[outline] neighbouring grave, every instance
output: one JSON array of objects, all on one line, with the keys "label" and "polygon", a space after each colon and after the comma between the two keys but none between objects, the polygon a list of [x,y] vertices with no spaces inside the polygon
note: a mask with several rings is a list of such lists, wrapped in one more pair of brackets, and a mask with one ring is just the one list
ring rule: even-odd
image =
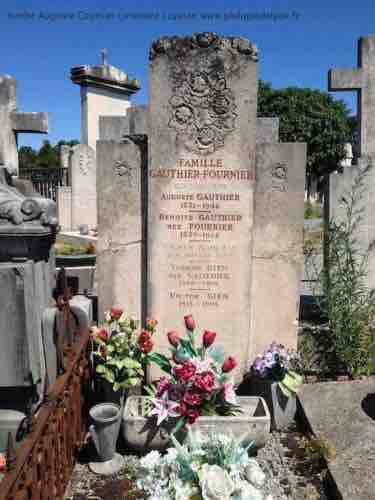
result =
[{"label": "neighbouring grave", "polygon": [[[375,184],[375,127],[375,36],[369,36],[358,39],[358,69],[338,69],[330,70],[328,77],[328,86],[330,91],[356,91],[358,96],[357,112],[359,128],[359,158],[357,158],[357,164],[350,167],[344,167],[342,173],[330,175],[327,200],[328,204],[326,211],[329,217],[339,217],[343,215],[343,209],[341,203],[341,198],[350,192],[358,173],[369,165],[373,166],[369,171],[365,180],[366,188],[357,207],[359,209],[363,209],[363,217],[361,223],[357,227],[356,232],[357,242],[364,253],[375,238],[375,220],[374,216]],[[368,285],[373,288],[375,284],[375,255],[373,251],[369,256],[368,269]]]},{"label": "neighbouring grave", "polygon": [[370,500],[375,498],[374,474],[375,466],[375,381],[373,377],[367,380],[348,382],[332,382],[304,385],[299,394],[299,398],[309,425],[316,436],[323,438],[336,454],[336,458],[328,462],[328,467],[337,486],[340,497],[344,500]]}]

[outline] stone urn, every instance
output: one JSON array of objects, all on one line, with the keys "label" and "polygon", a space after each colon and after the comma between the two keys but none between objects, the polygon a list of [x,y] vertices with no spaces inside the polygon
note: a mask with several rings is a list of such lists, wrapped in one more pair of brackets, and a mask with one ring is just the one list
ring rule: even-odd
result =
[{"label": "stone urn", "polygon": [[291,425],[294,419],[296,411],[296,396],[287,397],[280,388],[278,382],[274,382],[256,375],[252,375],[250,379],[249,389],[249,394],[252,396],[258,396],[264,399],[269,409],[271,418],[271,430],[281,430],[285,429]]},{"label": "stone urn", "polygon": [[93,423],[89,428],[91,436],[97,452],[98,458],[98,462],[90,462],[90,467],[93,472],[104,474],[111,474],[120,470],[123,465],[123,460],[121,456],[116,453],[116,445],[119,433],[123,408],[113,403],[101,403],[91,408],[89,414]]}]

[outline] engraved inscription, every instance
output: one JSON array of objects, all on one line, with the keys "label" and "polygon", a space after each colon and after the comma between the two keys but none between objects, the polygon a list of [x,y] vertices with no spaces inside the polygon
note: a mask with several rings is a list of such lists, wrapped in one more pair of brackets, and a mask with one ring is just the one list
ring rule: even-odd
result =
[{"label": "engraved inscription", "polygon": [[87,175],[90,165],[90,160],[87,156],[82,153],[79,156],[79,167],[80,171],[83,175]]}]

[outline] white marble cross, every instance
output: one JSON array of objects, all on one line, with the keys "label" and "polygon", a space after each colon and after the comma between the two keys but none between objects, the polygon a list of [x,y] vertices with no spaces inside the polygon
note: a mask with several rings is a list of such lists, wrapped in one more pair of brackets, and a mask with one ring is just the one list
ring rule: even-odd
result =
[{"label": "white marble cross", "polygon": [[354,90],[358,92],[358,102],[357,109],[359,124],[360,148],[360,155],[375,154],[375,36],[361,37],[358,42],[358,68],[354,69],[330,69],[328,76],[328,87],[329,91],[333,91]]}]

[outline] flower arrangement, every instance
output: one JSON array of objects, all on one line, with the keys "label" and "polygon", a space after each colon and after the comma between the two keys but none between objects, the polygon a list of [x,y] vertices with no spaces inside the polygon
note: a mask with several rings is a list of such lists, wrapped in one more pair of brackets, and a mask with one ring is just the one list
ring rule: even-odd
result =
[{"label": "flower arrangement", "polygon": [[267,350],[257,356],[251,367],[251,372],[261,377],[277,383],[284,394],[288,397],[294,396],[297,392],[303,380],[301,376],[295,371],[299,369],[300,359],[297,352],[291,349],[287,349],[281,344],[272,342]]},{"label": "flower arrangement", "polygon": [[249,457],[248,449],[252,444],[245,446],[241,440],[229,435],[217,434],[203,435],[189,429],[185,445],[180,445],[176,439],[172,436],[175,448],[169,448],[164,456],[160,455],[158,451],[152,451],[140,460],[140,467],[138,475],[137,486],[148,499],[155,500],[273,500],[267,489],[266,476],[255,459]]},{"label": "flower arrangement", "polygon": [[185,316],[186,336],[182,338],[177,331],[169,331],[167,335],[172,355],[170,359],[161,354],[153,353],[151,359],[167,374],[159,380],[156,386],[149,388],[152,406],[149,416],[157,419],[156,426],[165,425],[170,428],[171,421],[175,421],[174,433],[187,425],[193,424],[200,415],[236,415],[242,412],[241,408],[237,405],[231,371],[236,367],[236,361],[231,357],[225,358],[223,349],[219,346],[214,346],[217,333],[205,329],[198,346],[195,331],[195,322],[192,315]]},{"label": "flower arrangement", "polygon": [[139,322],[130,317],[126,316],[122,309],[113,307],[105,313],[105,322],[103,326],[99,327],[94,327],[91,332],[91,336],[93,343],[93,353],[97,360],[96,372],[106,380],[113,384],[114,391],[126,389],[139,384],[143,379],[145,374],[144,370],[145,366],[149,361],[148,358],[153,348],[153,343],[152,339],[157,323],[156,319],[147,319],[145,329],[139,330]]}]

